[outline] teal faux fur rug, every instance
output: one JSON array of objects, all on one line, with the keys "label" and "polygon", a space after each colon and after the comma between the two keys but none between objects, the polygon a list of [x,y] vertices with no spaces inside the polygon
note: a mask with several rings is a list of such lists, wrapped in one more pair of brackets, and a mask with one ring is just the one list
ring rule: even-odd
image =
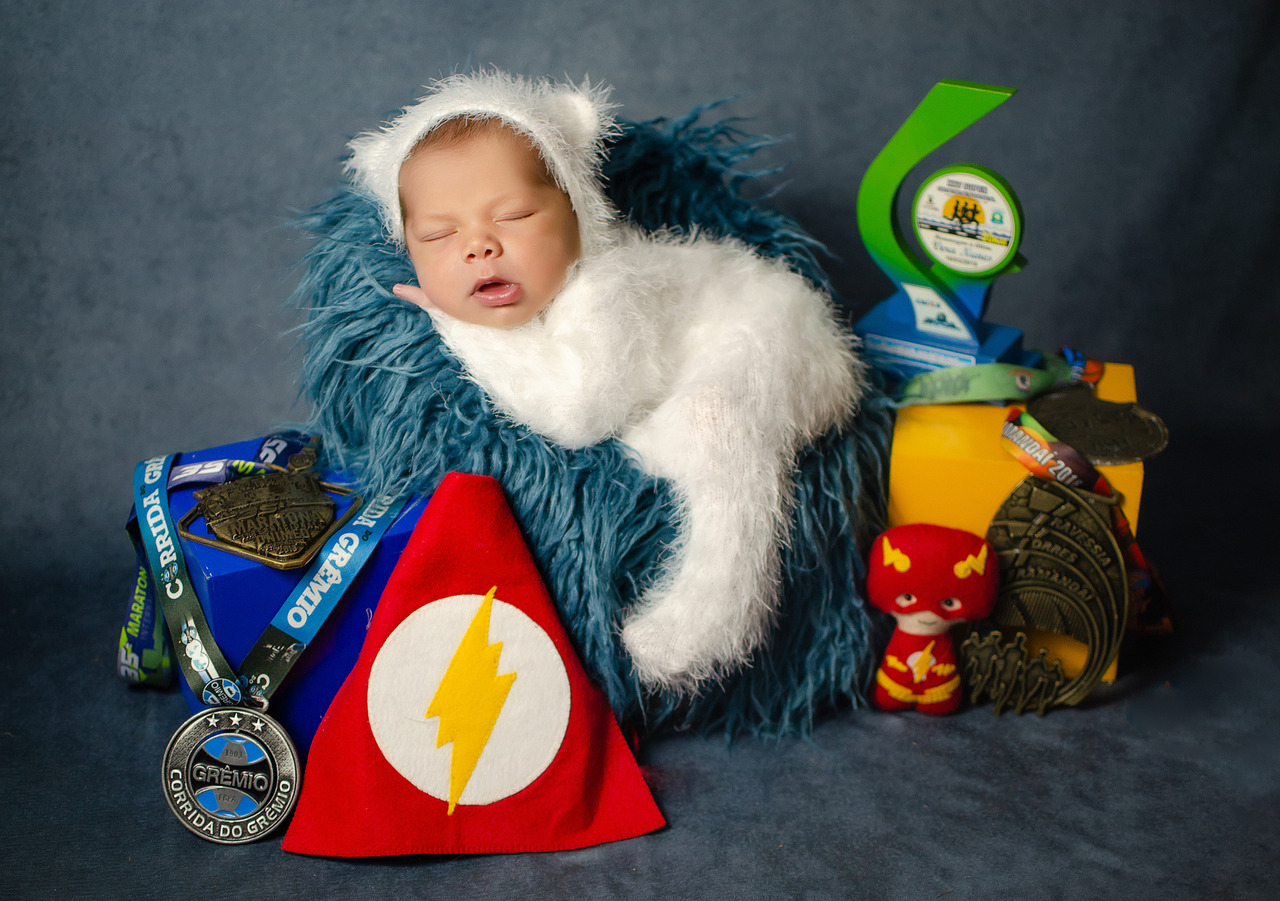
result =
[{"label": "teal faux fur rug", "polygon": [[[295,300],[307,313],[302,390],[314,411],[308,430],[322,435],[330,463],[348,472],[370,493],[394,490],[428,494],[449,470],[488,475],[500,480],[587,670],[605,690],[616,713],[645,731],[673,728],[767,735],[807,734],[817,716],[842,705],[859,706],[877,660],[873,625],[860,594],[864,549],[883,524],[892,410],[882,391],[872,392],[851,429],[826,435],[798,460],[796,517],[784,560],[781,616],[771,640],[745,668],[691,698],[645,692],[635,678],[617,635],[623,612],[634,602],[673,537],[672,504],[663,484],[638,470],[615,442],[569,451],[497,416],[479,389],[466,379],[422,312],[390,295],[391,285],[415,277],[406,256],[383,239],[379,216],[369,200],[345,190],[302,221],[315,240]],[[766,140],[743,136],[726,123],[698,125],[701,109],[678,121],[627,124],[606,165],[611,199],[643,228],[694,229],[739,237],[769,256],[782,257],[813,282],[828,286],[815,255],[821,248],[793,222],[744,198],[739,189],[754,174],[737,168]]]}]

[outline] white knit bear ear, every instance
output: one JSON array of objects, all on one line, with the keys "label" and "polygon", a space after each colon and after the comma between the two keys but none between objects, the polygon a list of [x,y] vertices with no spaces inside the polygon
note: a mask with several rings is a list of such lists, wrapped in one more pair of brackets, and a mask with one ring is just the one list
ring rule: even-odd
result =
[{"label": "white knit bear ear", "polygon": [[589,152],[595,149],[611,128],[611,120],[608,114],[607,94],[604,90],[584,84],[581,88],[574,86],[558,86],[547,98],[549,110],[569,146],[579,152]]}]

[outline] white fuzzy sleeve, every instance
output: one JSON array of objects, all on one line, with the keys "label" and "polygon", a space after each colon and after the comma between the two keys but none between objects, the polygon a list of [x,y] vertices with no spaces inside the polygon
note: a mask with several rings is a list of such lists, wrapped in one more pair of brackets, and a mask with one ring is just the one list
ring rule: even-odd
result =
[{"label": "white fuzzy sleeve", "polygon": [[660,348],[663,329],[644,309],[661,290],[653,271],[645,272],[647,250],[642,244],[631,243],[577,264],[561,292],[543,315],[515,329],[498,329],[461,322],[437,311],[432,313],[434,324],[448,347],[503,414],[565,447],[584,447],[617,435],[637,409],[644,409],[664,387]]},{"label": "white fuzzy sleeve", "polygon": [[828,299],[779,261],[766,261],[737,242],[667,236],[643,240],[631,232],[617,247],[577,266],[565,288],[540,318],[510,331],[470,325],[433,312],[439,333],[497,407],[512,419],[565,446],[582,447],[615,436],[625,442],[645,472],[671,481],[679,535],[672,552],[622,624],[622,639],[642,680],[650,685],[686,690],[746,662],[767,637],[779,608],[780,547],[788,532],[793,500],[792,476],[799,447],[852,416],[862,389],[862,366]]}]

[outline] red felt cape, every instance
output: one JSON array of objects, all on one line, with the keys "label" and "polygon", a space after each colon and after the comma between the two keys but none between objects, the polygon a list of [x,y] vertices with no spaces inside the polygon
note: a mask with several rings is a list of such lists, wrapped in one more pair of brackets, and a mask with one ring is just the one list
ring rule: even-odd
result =
[{"label": "red felt cape", "polygon": [[454,473],[447,475],[430,501],[384,590],[356,665],[332,703],[313,740],[297,808],[282,845],[286,851],[329,856],[363,856],[565,850],[632,837],[660,828],[665,823],[601,692],[589,681],[573,649],[496,480]]}]

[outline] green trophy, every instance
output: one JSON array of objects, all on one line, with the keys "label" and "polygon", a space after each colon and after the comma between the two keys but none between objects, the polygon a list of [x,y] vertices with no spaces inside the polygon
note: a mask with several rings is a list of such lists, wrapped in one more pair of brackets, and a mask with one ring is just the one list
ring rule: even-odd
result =
[{"label": "green trophy", "polygon": [[913,232],[929,260],[921,260],[909,247],[898,224],[895,207],[905,178],[924,158],[1013,95],[1014,89],[947,80],[937,83],[873,161],[862,180],[857,200],[857,223],[864,242],[874,261],[892,280],[897,290],[858,322],[854,329],[863,338],[865,355],[878,368],[901,379],[941,368],[999,362],[1030,366],[1038,363],[1040,355],[1024,353],[1021,330],[982,321],[992,283],[999,275],[1019,269],[1024,261],[1018,252],[1023,226],[1022,210],[1010,186],[993,171],[976,165],[949,165],[925,179],[911,206]]}]

